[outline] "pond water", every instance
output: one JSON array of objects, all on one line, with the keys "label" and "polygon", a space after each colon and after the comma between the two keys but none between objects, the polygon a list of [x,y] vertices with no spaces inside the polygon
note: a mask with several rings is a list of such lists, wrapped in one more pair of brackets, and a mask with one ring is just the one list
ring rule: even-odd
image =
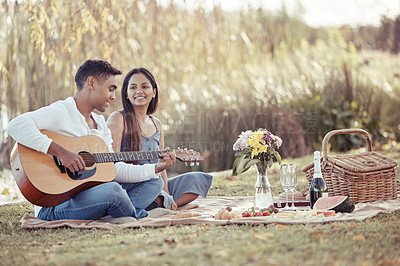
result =
[{"label": "pond water", "polygon": [[6,168],[2,170],[0,170],[0,205],[16,202],[24,201],[25,199],[21,193],[14,179],[11,170]]}]

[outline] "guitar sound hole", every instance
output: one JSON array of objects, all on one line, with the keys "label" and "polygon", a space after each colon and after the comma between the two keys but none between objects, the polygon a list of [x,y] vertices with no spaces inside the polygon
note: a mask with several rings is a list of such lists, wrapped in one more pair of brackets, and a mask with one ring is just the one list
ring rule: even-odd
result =
[{"label": "guitar sound hole", "polygon": [[94,165],[95,164],[95,160],[93,155],[90,153],[86,151],[82,151],[78,153],[83,159],[85,163],[86,167],[90,167]]}]

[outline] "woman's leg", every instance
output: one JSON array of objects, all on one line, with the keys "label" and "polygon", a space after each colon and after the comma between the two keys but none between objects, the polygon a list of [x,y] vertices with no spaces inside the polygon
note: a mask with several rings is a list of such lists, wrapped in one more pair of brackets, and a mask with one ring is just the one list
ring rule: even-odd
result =
[{"label": "woman's leg", "polygon": [[180,210],[184,210],[197,208],[199,207],[197,204],[189,203],[195,200],[199,196],[198,194],[190,193],[183,193],[181,197],[176,200],[175,202]]},{"label": "woman's leg", "polygon": [[109,215],[116,218],[117,217],[130,216],[140,219],[143,213],[137,211],[133,205],[128,195],[121,185],[115,182],[110,182],[99,185],[83,191],[78,194],[73,198],[59,205],[52,207],[42,208],[39,213],[38,217],[43,220],[77,219],[80,220],[97,220],[104,216]]},{"label": "woman's leg", "polygon": [[191,205],[187,204],[194,200],[200,195],[205,198],[212,183],[212,176],[208,174],[200,172],[190,172],[175,177],[168,180],[168,188],[170,193],[179,207],[185,209],[195,208],[199,205]]}]

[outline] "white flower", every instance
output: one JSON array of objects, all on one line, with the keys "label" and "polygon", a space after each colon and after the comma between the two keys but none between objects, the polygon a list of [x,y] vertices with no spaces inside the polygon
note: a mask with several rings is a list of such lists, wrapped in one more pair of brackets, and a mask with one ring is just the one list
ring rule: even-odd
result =
[{"label": "white flower", "polygon": [[233,150],[238,151],[245,150],[243,149],[248,149],[249,147],[247,143],[249,138],[252,136],[252,131],[248,130],[249,131],[241,132],[241,133],[238,138],[236,142],[235,142],[233,146]]}]

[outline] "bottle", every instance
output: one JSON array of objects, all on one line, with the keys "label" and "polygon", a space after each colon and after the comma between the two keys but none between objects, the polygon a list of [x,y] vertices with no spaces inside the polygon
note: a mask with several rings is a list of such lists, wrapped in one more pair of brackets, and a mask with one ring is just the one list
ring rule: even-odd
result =
[{"label": "bottle", "polygon": [[261,209],[266,208],[267,208],[272,205],[273,205],[273,196],[271,190],[270,184],[268,178],[267,166],[262,162],[260,162],[256,164],[257,174],[257,181],[255,185],[254,192],[254,207]]},{"label": "bottle", "polygon": [[321,197],[326,197],[328,196],[328,192],[326,184],[323,178],[320,163],[320,152],[315,150],[314,155],[314,172],[312,181],[310,187],[310,205],[311,209],[312,209],[316,201]]}]

